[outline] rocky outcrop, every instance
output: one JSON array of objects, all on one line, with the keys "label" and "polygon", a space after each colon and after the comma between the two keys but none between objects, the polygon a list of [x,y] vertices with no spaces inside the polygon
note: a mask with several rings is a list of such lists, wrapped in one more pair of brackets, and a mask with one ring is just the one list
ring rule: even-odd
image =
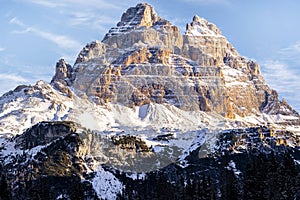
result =
[{"label": "rocky outcrop", "polygon": [[98,62],[104,63],[106,62],[105,58],[106,48],[106,44],[103,43],[98,41],[95,41],[88,44],[82,49],[77,58],[75,64],[88,61],[93,59],[96,58]]},{"label": "rocky outcrop", "polygon": [[[79,148],[83,143],[77,132],[79,127],[78,125],[72,122],[42,122],[29,129],[24,133],[16,138],[11,139],[15,145],[15,150],[8,155],[2,153],[12,144],[7,145],[0,152],[0,174],[5,177],[6,187],[8,190],[8,199],[57,199],[65,197],[74,199],[81,198],[95,199],[97,198],[90,182],[86,181],[82,181],[83,176],[86,174],[87,170],[82,159],[78,155]],[[0,198],[2,195],[2,191],[0,191]],[[21,150],[22,154],[17,152]],[[89,191],[84,194],[85,190]]]},{"label": "rocky outcrop", "polygon": [[73,69],[70,64],[67,64],[64,59],[60,59],[56,64],[56,71],[54,76],[51,81],[51,84],[57,89],[61,92],[67,95],[68,97],[73,98],[74,94],[70,89],[68,86],[71,86],[73,81],[75,78],[75,73],[73,73]]},{"label": "rocky outcrop", "polygon": [[112,137],[113,144],[118,146],[122,149],[132,150],[138,152],[150,152],[153,150],[147,146],[145,142],[141,140],[141,139],[134,136],[122,135],[124,136],[116,136]]},{"label": "rocky outcrop", "polygon": [[146,3],[141,3],[136,6],[137,7],[132,7],[130,8],[122,15],[121,20],[117,25],[117,27],[125,27],[133,28],[139,26],[143,26],[148,28],[155,25],[160,25],[164,24],[165,25],[170,23],[159,17],[154,10],[152,6]]},{"label": "rocky outcrop", "polygon": [[63,83],[65,85],[70,86],[74,77],[73,70],[72,66],[66,63],[64,59],[60,59],[56,64],[56,71],[54,76],[52,80],[51,81],[52,83],[59,82]]},{"label": "rocky outcrop", "polygon": [[272,90],[272,93],[266,95],[266,99],[265,104],[266,104],[263,109],[264,112],[270,114],[277,114],[293,116],[299,117],[299,114],[294,110],[292,108],[286,101],[285,99],[282,99],[282,101],[279,101],[278,94],[275,90]]},{"label": "rocky outcrop", "polygon": [[27,149],[31,149],[37,146],[41,145],[45,145],[56,140],[61,137],[74,133],[76,133],[78,125],[76,123],[72,122],[65,121],[63,122],[41,122],[27,130],[26,132],[17,138],[16,147],[17,147],[24,150]]}]

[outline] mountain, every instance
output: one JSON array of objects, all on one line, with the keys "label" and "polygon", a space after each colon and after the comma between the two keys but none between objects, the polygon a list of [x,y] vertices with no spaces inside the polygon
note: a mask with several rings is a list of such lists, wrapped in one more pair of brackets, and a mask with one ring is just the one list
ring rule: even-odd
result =
[{"label": "mountain", "polygon": [[[241,56],[215,25],[196,15],[187,26],[184,34],[172,23],[158,16],[152,6],[144,2],[125,11],[116,26],[110,29],[101,42],[95,41],[88,44],[81,50],[73,67],[62,59],[57,62],[55,74],[50,83],[41,80],[34,85],[22,85],[0,97],[0,197],[4,199],[199,199],[246,199],[278,198],[293,199],[300,197],[299,191],[300,153],[300,116],[285,100],[279,101],[277,92],[273,90],[265,83],[258,64]],[[263,183],[262,186],[255,186],[256,182]],[[167,195],[162,188],[168,189]]]}]

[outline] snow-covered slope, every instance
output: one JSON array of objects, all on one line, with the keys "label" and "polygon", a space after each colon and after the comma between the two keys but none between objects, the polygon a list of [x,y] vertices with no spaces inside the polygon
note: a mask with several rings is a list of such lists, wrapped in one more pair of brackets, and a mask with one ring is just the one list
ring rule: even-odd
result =
[{"label": "snow-covered slope", "polygon": [[37,123],[41,121],[48,121],[65,120],[70,110],[73,106],[72,100],[56,90],[49,84],[43,81],[39,81],[33,86],[21,86],[17,87],[14,91],[9,92],[3,95],[0,99],[0,134],[3,138],[11,134],[19,134],[28,128]]}]

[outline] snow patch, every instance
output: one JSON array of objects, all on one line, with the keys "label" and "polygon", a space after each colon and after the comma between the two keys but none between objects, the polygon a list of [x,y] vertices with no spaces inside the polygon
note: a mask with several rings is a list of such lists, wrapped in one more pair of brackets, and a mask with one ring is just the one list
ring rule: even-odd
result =
[{"label": "snow patch", "polygon": [[127,177],[132,179],[133,180],[144,180],[146,178],[146,174],[144,172],[142,173],[136,173],[130,174],[126,174]]},{"label": "snow patch", "polygon": [[100,199],[114,200],[117,199],[117,195],[122,193],[123,186],[121,182],[110,172],[106,171],[100,166],[99,165],[98,171],[97,169],[96,175],[91,182],[95,191]]},{"label": "snow patch", "polygon": [[139,118],[143,120],[146,116],[148,111],[149,105],[150,104],[144,104],[146,105],[142,105],[139,109]]},{"label": "snow patch", "polygon": [[198,132],[197,135],[192,143],[192,145],[185,150],[183,154],[179,157],[178,162],[179,160],[179,165],[182,167],[187,167],[188,165],[187,161],[186,160],[187,156],[189,156],[191,152],[195,151],[196,150],[200,147],[205,143],[205,138],[207,130],[208,129],[204,129],[204,130]]},{"label": "snow patch", "polygon": [[229,170],[232,170],[234,173],[237,178],[241,173],[241,171],[239,170],[237,170],[235,162],[232,160],[228,163],[228,166],[226,167],[225,168]]}]

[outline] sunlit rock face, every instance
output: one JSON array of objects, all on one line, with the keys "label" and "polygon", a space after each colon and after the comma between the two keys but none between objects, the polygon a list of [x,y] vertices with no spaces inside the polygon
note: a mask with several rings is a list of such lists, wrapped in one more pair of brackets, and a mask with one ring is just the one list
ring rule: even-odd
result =
[{"label": "sunlit rock face", "polygon": [[118,103],[131,107],[144,105],[151,102],[160,103],[168,103],[184,110],[199,110],[209,112],[215,112],[227,118],[235,118],[235,115],[246,116],[260,111],[270,112],[264,107],[272,103],[275,99],[280,103],[277,98],[271,98],[273,93],[267,85],[260,73],[260,69],[257,63],[247,60],[241,56],[222,34],[217,26],[195,15],[192,22],[187,24],[185,33],[181,34],[178,28],[156,14],[155,10],[150,5],[145,3],[128,9],[122,16],[116,27],[111,28],[102,41],[96,41],[86,45],[79,54],[71,75],[66,67],[57,69],[54,80],[64,79],[67,85],[72,79],[71,85],[78,93],[89,96],[98,104],[102,105],[109,102]]},{"label": "sunlit rock face", "polygon": [[121,20],[116,27],[111,28],[102,41],[110,46],[120,49],[132,48],[134,46],[140,46],[143,44],[149,46],[156,47],[154,46],[167,48],[171,50],[171,52],[176,51],[178,52],[182,45],[182,36],[178,28],[174,26],[168,21],[158,16],[153,8],[148,4],[139,4],[135,7],[130,8],[122,15]]}]

